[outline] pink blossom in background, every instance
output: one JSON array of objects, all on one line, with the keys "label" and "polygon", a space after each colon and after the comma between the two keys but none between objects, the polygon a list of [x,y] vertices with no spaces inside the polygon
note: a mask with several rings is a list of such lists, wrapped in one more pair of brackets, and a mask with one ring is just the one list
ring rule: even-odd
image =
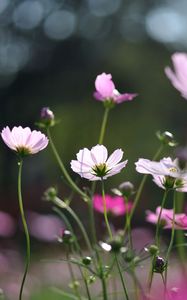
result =
[{"label": "pink blossom in background", "polygon": [[57,241],[58,236],[61,236],[62,229],[64,228],[64,224],[63,223],[57,216],[50,214],[41,214],[34,212],[29,212],[27,215],[27,219],[29,231],[31,235],[39,240],[48,242],[52,242]]},{"label": "pink blossom in background", "polygon": [[166,75],[170,80],[172,84],[181,94],[186,100],[187,98],[187,53],[181,53],[177,52],[173,54],[171,58],[173,63],[174,71],[169,67],[166,67],[165,69],[165,73]]},{"label": "pink blossom in background", "polygon": [[12,131],[8,126],[2,130],[1,135],[3,140],[8,147],[13,150],[22,155],[34,154],[44,149],[48,144],[48,138],[43,134],[39,131],[33,130],[32,132],[29,127],[23,128],[21,126],[17,127],[13,127]]},{"label": "pink blossom in background", "polygon": [[136,167],[136,171],[143,174],[149,174],[153,176],[153,181],[160,187],[164,189],[165,189],[168,183],[168,182],[172,185],[171,188],[175,189],[180,192],[187,192],[187,172],[179,168],[177,159],[173,160],[169,157],[160,160],[159,162],[141,158],[135,163]]},{"label": "pink blossom in background", "polygon": [[118,104],[123,102],[133,100],[133,98],[137,96],[137,94],[132,94],[128,93],[120,94],[117,89],[116,89],[113,81],[112,80],[112,75],[110,74],[102,73],[96,77],[95,84],[96,91],[94,92],[94,96],[97,100],[102,101],[113,101],[113,102]]},{"label": "pink blossom in background", "polygon": [[15,233],[17,229],[16,223],[14,219],[7,213],[2,211],[0,211],[0,236],[3,237],[12,237]]},{"label": "pink blossom in background", "polygon": [[[170,229],[172,228],[173,220],[173,209],[164,209],[163,207],[161,217],[161,223],[165,229]],[[175,224],[174,228],[177,229],[186,230],[187,228],[187,215],[182,213],[178,213],[180,214],[175,214],[175,220],[174,224]],[[146,211],[146,221],[155,224],[158,222],[158,219],[161,207],[160,206],[156,208],[156,212],[155,213],[149,210]]]},{"label": "pink blossom in background", "polygon": [[80,150],[77,154],[77,160],[72,160],[71,163],[71,167],[73,171],[77,173],[82,177],[92,181],[104,179],[119,173],[126,165],[127,164],[127,160],[124,161],[120,163],[121,160],[123,156],[123,151],[120,149],[115,150],[108,158],[108,151],[106,147],[102,145],[97,145],[93,147],[90,150],[86,148]]},{"label": "pink blossom in background", "polygon": [[[124,215],[125,213],[130,212],[131,209],[133,204],[130,201],[127,205],[125,202],[124,198],[120,196],[111,196],[106,194],[105,196],[106,204],[106,209],[108,213],[111,213],[116,216]],[[94,194],[93,201],[94,209],[99,212],[102,213],[104,212],[103,199],[102,195],[96,194],[95,196]]]}]

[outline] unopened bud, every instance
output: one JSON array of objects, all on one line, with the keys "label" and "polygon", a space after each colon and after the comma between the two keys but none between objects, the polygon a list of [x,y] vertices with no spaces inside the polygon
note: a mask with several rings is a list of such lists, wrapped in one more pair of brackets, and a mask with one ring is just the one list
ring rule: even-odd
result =
[{"label": "unopened bud", "polygon": [[92,261],[92,258],[88,256],[87,256],[82,259],[82,263],[85,265],[90,265]]},{"label": "unopened bud", "polygon": [[62,239],[65,244],[71,244],[74,240],[72,233],[68,230],[64,230],[62,235]]},{"label": "unopened bud", "polygon": [[44,198],[43,196],[44,200],[50,201],[53,201],[57,195],[57,189],[53,187],[51,187],[47,189],[44,193]]},{"label": "unopened bud", "polygon": [[171,147],[173,147],[177,145],[177,143],[175,142],[173,134],[168,131],[166,131],[162,133],[160,132],[158,132],[156,133],[157,137],[162,143]]},{"label": "unopened bud", "polygon": [[122,195],[127,197],[128,199],[134,192],[134,186],[131,182],[127,181],[119,185],[119,190],[121,191]]},{"label": "unopened bud", "polygon": [[156,256],[156,257],[153,264],[153,271],[156,273],[163,273],[165,270],[167,265],[165,260],[161,257],[160,256]]}]

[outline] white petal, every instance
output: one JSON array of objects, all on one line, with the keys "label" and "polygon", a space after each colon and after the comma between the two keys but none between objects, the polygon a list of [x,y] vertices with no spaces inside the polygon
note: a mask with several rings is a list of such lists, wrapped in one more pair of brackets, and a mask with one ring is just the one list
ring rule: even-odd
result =
[{"label": "white petal", "polygon": [[120,173],[120,172],[126,165],[128,161],[128,160],[125,161],[120,163],[116,165],[110,170],[106,176],[107,177],[113,176],[114,175]]},{"label": "white petal", "polygon": [[81,163],[84,163],[84,165],[87,165],[91,167],[95,165],[91,156],[90,150],[86,148],[84,148],[82,149],[78,152],[76,156],[77,156],[77,160]]},{"label": "white petal", "polygon": [[92,146],[91,152],[91,156],[93,160],[95,165],[98,165],[106,162],[108,156],[108,152],[106,147],[102,145],[97,145],[93,147]]},{"label": "white petal", "polygon": [[108,162],[106,162],[110,169],[111,166],[112,167],[121,161],[121,160],[123,156],[123,151],[120,149],[118,149],[114,151],[109,157],[107,161]]}]

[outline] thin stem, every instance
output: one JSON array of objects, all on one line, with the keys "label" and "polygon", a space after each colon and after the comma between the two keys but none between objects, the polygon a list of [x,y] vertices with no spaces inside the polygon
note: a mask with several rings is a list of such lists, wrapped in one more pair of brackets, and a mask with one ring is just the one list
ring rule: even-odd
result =
[{"label": "thin stem", "polygon": [[102,123],[100,132],[99,141],[98,143],[101,144],[103,143],[105,133],[106,129],[107,119],[108,121],[108,116],[110,108],[106,107],[105,110]]},{"label": "thin stem", "polygon": [[90,252],[92,253],[92,247],[90,243],[90,241],[88,237],[84,227],[80,219],[79,218],[69,206],[63,201],[60,198],[56,197],[52,200],[54,204],[63,209],[66,209],[76,222],[78,225],[81,231],[87,246]]},{"label": "thin stem", "polygon": [[127,228],[128,236],[129,246],[132,251],[133,249],[133,245],[131,231],[131,226],[130,217],[130,213],[128,209],[128,204],[129,202],[127,197],[124,197],[124,200],[127,208],[126,215],[126,221],[125,228]]},{"label": "thin stem", "polygon": [[87,198],[87,196],[75,183],[71,178],[64,165],[59,155],[52,138],[50,133],[50,129],[48,127],[47,132],[47,133],[52,150],[57,161],[60,167],[60,168],[66,179],[74,191],[78,193],[80,195],[85,199]]},{"label": "thin stem", "polygon": [[174,191],[173,209],[173,213],[172,226],[171,237],[170,242],[166,255],[166,263],[165,278],[165,284],[167,287],[167,276],[168,262],[171,250],[172,250],[173,242],[174,244],[175,227],[175,219],[176,203],[176,191]]},{"label": "thin stem", "polygon": [[[177,251],[179,255],[180,260],[182,269],[185,276],[186,276],[187,272],[185,265],[186,257],[186,250],[183,244],[185,244],[185,238],[184,234],[182,230],[177,230],[176,233],[176,244],[182,246],[177,247]],[[184,193],[177,193],[176,195],[177,199],[176,204],[176,211],[177,213],[181,213],[183,211],[184,201]]]},{"label": "thin stem", "polygon": [[22,298],[23,289],[27,274],[30,262],[30,238],[26,221],[24,212],[22,196],[21,188],[21,184],[22,168],[23,162],[21,158],[18,164],[18,196],[19,206],[21,217],[22,222],[26,240],[26,258],[25,269],[21,285],[19,295],[19,300],[23,299]]},{"label": "thin stem", "polygon": [[79,292],[78,287],[75,283],[76,283],[76,280],[72,266],[69,260],[69,255],[70,247],[68,247],[66,251],[66,257],[69,271],[71,279],[73,280],[73,283],[72,283],[75,294],[79,300],[81,300],[82,299]]},{"label": "thin stem", "polygon": [[102,286],[103,296],[103,300],[107,300],[108,299],[106,286],[106,282],[104,276],[101,277]]},{"label": "thin stem", "polygon": [[103,178],[101,178],[102,188],[102,197],[103,201],[104,215],[105,222],[108,232],[110,238],[112,239],[113,235],[109,224],[106,205],[106,200],[104,186],[104,182]]},{"label": "thin stem", "polygon": [[168,193],[168,190],[165,190],[163,198],[161,205],[161,206],[157,222],[156,229],[155,239],[155,243],[159,249],[159,235],[160,223],[162,212],[163,209],[165,204]]},{"label": "thin stem", "polygon": [[[155,242],[155,243],[159,249],[159,233],[160,223],[162,212],[163,209],[165,204],[168,193],[168,190],[165,190],[161,205],[161,206],[158,218],[156,227]],[[148,284],[149,292],[151,291],[152,284],[154,273],[154,267],[156,256],[156,254],[154,254],[152,259],[151,266],[149,274]]]},{"label": "thin stem", "polygon": [[115,253],[115,259],[117,267],[120,277],[122,284],[126,299],[129,300],[128,294],[125,284],[121,270],[118,259],[117,255]]}]

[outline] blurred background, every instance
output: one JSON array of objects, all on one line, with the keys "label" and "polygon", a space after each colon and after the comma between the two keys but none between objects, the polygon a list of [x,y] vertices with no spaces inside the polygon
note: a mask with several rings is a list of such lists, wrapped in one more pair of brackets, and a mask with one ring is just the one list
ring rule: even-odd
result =
[{"label": "blurred background", "polygon": [[[187,140],[186,119],[187,103],[171,85],[164,73],[164,67],[171,64],[171,53],[178,51],[187,52],[187,0],[29,0],[0,0],[0,107],[1,130],[5,126],[29,126],[34,129],[42,107],[49,106],[61,122],[51,130],[59,152],[70,174],[76,178],[70,169],[70,161],[82,147],[91,147],[97,144],[104,109],[101,103],[93,98],[94,82],[97,75],[103,72],[111,73],[117,89],[121,92],[139,93],[133,101],[117,105],[110,113],[104,143],[110,151],[121,147],[129,161],[128,166],[123,173],[108,180],[106,186],[108,192],[123,181],[131,180],[137,187],[142,175],[135,173],[134,163],[139,157],[152,158],[159,146],[155,132],[168,130],[174,134],[176,139],[181,145],[185,145]],[[33,251],[41,249],[42,254],[52,248],[59,250],[59,246],[52,243],[64,225],[51,210],[51,205],[42,200],[43,192],[51,185],[57,185],[62,197],[67,194],[67,187],[63,184],[60,172],[49,146],[45,151],[25,160],[23,182],[23,193],[25,205],[31,225]],[[0,230],[1,242],[0,262],[5,260],[5,273],[9,272],[15,262],[8,258],[13,256],[10,251],[19,256],[17,261],[21,259],[19,255],[23,239],[19,224],[19,214],[17,202],[17,158],[1,141],[0,150],[0,190],[2,219],[1,224],[4,229]],[[144,210],[158,205],[162,193],[150,180],[143,194],[141,204],[138,208],[134,227],[143,226],[145,217]],[[74,199],[72,204],[81,216],[84,212],[81,208],[86,205]],[[80,181],[81,186],[87,185],[87,181]],[[38,227],[43,232],[37,233]],[[54,229],[49,234],[49,227]],[[122,224],[123,220],[115,222]],[[16,289],[16,284],[10,290]]]}]

